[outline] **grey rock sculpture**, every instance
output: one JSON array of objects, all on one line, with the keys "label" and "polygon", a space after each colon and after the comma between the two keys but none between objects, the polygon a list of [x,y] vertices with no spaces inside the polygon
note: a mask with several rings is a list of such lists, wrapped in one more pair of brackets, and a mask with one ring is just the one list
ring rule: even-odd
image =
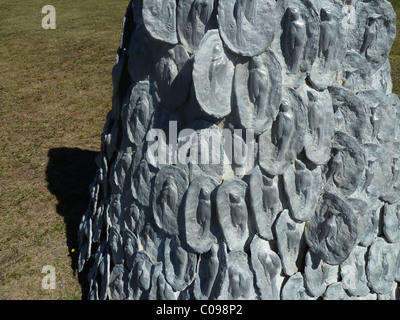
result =
[{"label": "grey rock sculpture", "polygon": [[208,30],[217,27],[216,14],[216,8],[213,0],[193,0],[191,1],[184,1],[178,2],[177,15],[177,29],[180,41],[188,51],[192,53],[197,50],[200,43],[204,35]]},{"label": "grey rock sculpture", "polygon": [[214,189],[217,187],[218,183],[215,179],[207,176],[198,176],[191,183],[187,193],[185,205],[185,229],[186,241],[193,251],[200,253],[204,253],[209,251],[217,239],[211,229],[215,222],[215,206],[211,203],[215,201],[215,194],[213,194]]},{"label": "grey rock sculpture", "polygon": [[373,291],[379,294],[387,294],[391,289],[394,280],[396,276],[397,268],[396,254],[399,253],[394,249],[392,244],[387,243],[385,239],[381,238],[377,238],[371,246],[368,257],[367,270],[367,276],[371,287]]},{"label": "grey rock sculpture", "polygon": [[231,110],[231,99],[232,81],[234,73],[234,65],[231,56],[224,47],[218,31],[213,29],[208,31],[200,42],[198,52],[195,56],[193,70],[193,79],[196,97],[202,111],[208,115],[218,118],[222,118],[230,114]]},{"label": "grey rock sculpture", "polygon": [[289,300],[379,300],[400,299],[400,99],[393,93],[388,54],[395,38],[395,14],[388,0],[131,0],[124,18],[120,44],[112,74],[113,86],[112,109],[107,116],[101,140],[101,151],[96,160],[98,170],[90,189],[90,201],[79,228],[79,273],[88,270],[89,299],[212,300],[236,299]]},{"label": "grey rock sculpture", "polygon": [[218,188],[216,201],[217,207],[218,220],[222,230],[223,235],[229,249],[232,250],[244,250],[245,247],[249,238],[249,216],[245,200],[247,185],[244,181],[236,179],[231,179],[226,181]]},{"label": "grey rock sculpture", "polygon": [[281,298],[281,300],[312,300],[314,299],[310,296],[309,296],[304,285],[304,281],[303,276],[301,272],[297,272],[297,273],[291,276],[287,281],[282,289]]},{"label": "grey rock sculpture", "polygon": [[294,220],[302,222],[310,220],[314,215],[319,196],[323,190],[321,170],[319,167],[308,169],[305,163],[300,160],[295,160],[295,163],[285,171],[283,175],[285,191],[291,215]]},{"label": "grey rock sculpture", "polygon": [[249,193],[249,200],[248,205],[256,231],[259,236],[267,240],[273,240],[274,238],[272,226],[277,216],[283,209],[280,199],[280,192],[277,177],[272,178],[262,174],[261,169],[257,166],[253,171],[249,177],[248,187]]},{"label": "grey rock sculpture", "polygon": [[385,204],[384,211],[384,226],[383,230],[386,238],[389,242],[394,243],[396,243],[400,242],[400,231],[399,233],[400,227],[400,209],[398,204]]},{"label": "grey rock sculpture", "polygon": [[316,10],[312,10],[312,3],[309,1],[295,1],[285,2],[277,3],[282,6],[281,11],[284,12],[281,24],[280,48],[284,61],[283,65],[285,69],[284,77],[287,82],[297,88],[303,82],[307,75],[311,70],[313,64],[317,57],[318,49],[317,44],[319,32],[319,18]]},{"label": "grey rock sculpture", "polygon": [[158,0],[154,1],[150,0],[143,0],[143,6],[142,10],[143,20],[145,26],[147,30],[153,38],[172,44],[177,44],[178,42],[177,38],[176,17],[176,0]]},{"label": "grey rock sculpture", "polygon": [[321,202],[316,210],[315,214],[305,228],[305,237],[311,250],[327,263],[333,265],[339,264],[348,257],[356,243],[357,237],[357,218],[352,209],[342,198],[332,193],[328,192],[323,195]]},{"label": "grey rock sculpture", "polygon": [[277,239],[278,252],[281,258],[283,271],[286,275],[290,276],[297,272],[301,267],[301,263],[304,258],[304,245],[305,243],[303,237],[304,223],[297,223],[291,219],[289,215],[288,210],[284,210],[279,216],[276,221],[275,227],[275,231]]},{"label": "grey rock sculpture", "polygon": [[274,176],[283,174],[288,167],[292,164],[304,146],[304,141],[307,128],[307,122],[306,109],[303,100],[298,92],[291,88],[284,91],[284,97],[280,105],[275,121],[271,123],[263,134],[259,138],[259,158],[260,166],[269,174]]},{"label": "grey rock sculpture", "polygon": [[262,1],[258,0],[220,0],[218,6],[218,20],[220,33],[225,44],[231,51],[244,56],[256,56],[264,52],[269,46],[274,38],[276,19],[274,12],[276,6],[276,2],[272,0],[266,0]]},{"label": "grey rock sculpture", "polygon": [[280,78],[282,67],[271,50],[251,58],[244,58],[236,63],[233,87],[234,97],[236,101],[238,118],[242,127],[246,129],[250,129],[254,130],[256,135],[263,133],[266,128],[277,116],[282,97],[282,82]]},{"label": "grey rock sculpture", "polygon": [[208,252],[201,255],[201,259],[198,268],[198,273],[195,280],[193,294],[194,298],[198,300],[214,300],[219,298],[223,291],[221,291],[225,288],[227,273],[227,258],[228,260],[226,244],[222,242],[221,244],[214,243]]},{"label": "grey rock sculpture", "polygon": [[251,260],[252,266],[255,271],[256,285],[260,293],[261,299],[268,300],[280,300],[280,292],[284,278],[281,275],[281,270],[282,266],[280,257],[276,252],[272,250],[268,241],[262,239],[255,235],[252,241],[250,249],[251,253]]},{"label": "grey rock sculpture", "polygon": [[310,250],[306,254],[305,260],[304,279],[304,284],[307,291],[312,297],[319,297],[323,295],[329,285],[337,282],[338,274],[338,266],[333,266],[326,263],[320,258]]},{"label": "grey rock sculpture", "polygon": [[369,294],[369,290],[367,277],[366,272],[366,259],[367,249],[366,247],[356,246],[346,260],[342,262],[340,266],[341,270],[342,281],[345,285],[344,290],[351,296],[358,296],[363,297]]},{"label": "grey rock sculpture", "polygon": [[250,267],[250,263],[248,255],[244,251],[240,250],[235,250],[228,253],[227,283],[227,285],[225,288],[225,293],[224,298],[230,300],[251,300],[255,299],[254,276],[252,271]]},{"label": "grey rock sculpture", "polygon": [[154,219],[158,227],[172,235],[179,235],[179,228],[178,217],[180,205],[185,192],[186,192],[188,185],[187,177],[184,171],[174,166],[164,166],[157,174],[154,185],[153,207]]}]

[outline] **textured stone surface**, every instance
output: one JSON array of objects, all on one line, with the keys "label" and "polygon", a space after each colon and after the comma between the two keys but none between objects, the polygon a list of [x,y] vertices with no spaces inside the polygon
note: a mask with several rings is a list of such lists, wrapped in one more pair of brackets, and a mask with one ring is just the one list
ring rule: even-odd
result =
[{"label": "textured stone surface", "polygon": [[257,56],[266,50],[271,43],[274,37],[276,21],[276,17],[274,13],[276,6],[276,2],[272,0],[249,0],[220,0],[218,7],[218,19],[220,32],[225,44],[231,51],[244,56]]},{"label": "textured stone surface", "polygon": [[112,79],[114,87],[111,110],[107,116],[101,140],[101,151],[96,160],[98,170],[90,187],[90,201],[79,228],[78,271],[88,270],[89,299],[230,300],[242,299],[293,300],[399,300],[400,263],[400,99],[393,93],[388,55],[395,36],[395,13],[387,0],[131,0],[127,9]]},{"label": "textured stone surface", "polygon": [[198,51],[194,59],[193,78],[196,97],[202,111],[208,115],[218,118],[222,118],[230,114],[231,110],[231,99],[232,81],[234,73],[234,64],[228,56],[232,56],[225,49],[219,34],[218,30],[209,30],[200,43]]},{"label": "textured stone surface", "polygon": [[233,86],[234,97],[236,101],[237,111],[238,118],[241,126],[246,129],[253,129],[257,135],[263,133],[266,128],[277,116],[282,97],[282,81],[279,76],[281,75],[282,69],[280,64],[272,51],[268,51],[258,56],[250,58],[244,58],[236,63]]},{"label": "textured stone surface", "polygon": [[333,265],[339,264],[348,257],[356,243],[357,237],[357,218],[352,209],[342,198],[332,193],[325,193],[322,198],[322,201],[316,211],[316,213],[306,226],[305,231],[305,236],[307,243],[311,250],[327,263]]}]

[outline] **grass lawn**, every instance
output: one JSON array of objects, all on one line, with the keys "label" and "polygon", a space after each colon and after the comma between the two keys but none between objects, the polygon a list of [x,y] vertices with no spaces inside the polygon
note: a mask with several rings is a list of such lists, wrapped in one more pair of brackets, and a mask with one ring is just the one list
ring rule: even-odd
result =
[{"label": "grass lawn", "polygon": [[[82,299],[81,280],[76,273],[76,233],[80,217],[86,209],[89,197],[88,188],[96,169],[94,160],[100,146],[100,137],[107,113],[111,107],[112,86],[111,73],[120,39],[122,20],[129,0],[54,0],[47,2],[36,0],[1,0],[0,7],[0,231],[0,299]],[[400,94],[400,42],[398,38],[391,53],[392,73],[395,93]],[[56,9],[56,30],[44,30],[41,26],[43,5],[51,3]],[[54,266],[56,273],[56,290],[42,290],[41,281],[44,276],[41,272],[44,265]],[[400,2],[395,0],[396,8],[400,14]]]},{"label": "grass lawn", "polygon": [[[40,11],[47,2],[36,0],[1,0],[0,7],[0,227],[0,299],[81,299],[82,293],[78,277],[74,271],[76,264],[76,253],[71,252],[76,246],[75,236],[80,217],[88,205],[88,187],[95,174],[94,158],[100,147],[100,137],[107,113],[111,107],[112,86],[111,71],[115,62],[116,50],[119,45],[122,22],[129,0],[53,0],[49,2],[56,8],[56,30],[43,30],[41,24],[44,15]],[[56,290],[43,290],[41,284],[44,274],[40,273],[44,265],[53,265],[56,271]]]}]

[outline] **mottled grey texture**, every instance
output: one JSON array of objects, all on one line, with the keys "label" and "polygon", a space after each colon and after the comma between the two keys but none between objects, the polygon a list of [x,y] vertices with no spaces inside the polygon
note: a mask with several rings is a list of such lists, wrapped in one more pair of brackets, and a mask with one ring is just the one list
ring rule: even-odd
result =
[{"label": "mottled grey texture", "polygon": [[259,138],[259,162],[261,167],[270,175],[282,175],[288,167],[292,164],[304,146],[304,141],[307,128],[307,111],[303,100],[298,92],[291,88],[286,88],[283,92],[282,101],[275,121],[270,123],[265,132]]},{"label": "mottled grey texture", "polygon": [[208,115],[218,118],[222,118],[230,114],[231,110],[231,97],[232,81],[234,73],[234,66],[233,61],[228,57],[232,56],[225,49],[219,34],[218,30],[209,30],[200,43],[198,51],[194,58],[193,77],[195,91],[198,102],[202,111]]},{"label": "mottled grey texture", "polygon": [[220,0],[218,8],[218,20],[220,33],[223,40],[227,47],[232,51],[243,56],[257,56],[266,50],[269,46],[274,38],[276,23],[276,16],[273,14],[277,3],[273,0]]},{"label": "mottled grey texture", "polygon": [[269,50],[261,55],[250,58],[244,58],[236,63],[235,71],[233,92],[240,126],[246,129],[253,129],[256,135],[261,134],[271,122],[275,120],[279,110],[279,106],[282,98],[282,81],[280,77],[282,70],[281,66],[273,52]]},{"label": "mottled grey texture", "polygon": [[248,221],[249,217],[245,200],[247,185],[244,181],[237,179],[226,180],[218,189],[216,202],[218,219],[223,235],[229,249],[232,250],[244,250],[249,237],[249,232]]},{"label": "mottled grey texture", "polygon": [[306,225],[305,232],[305,236],[307,243],[311,250],[327,263],[333,265],[341,264],[350,254],[357,240],[357,217],[350,206],[340,197],[330,192],[324,194],[314,216]]}]

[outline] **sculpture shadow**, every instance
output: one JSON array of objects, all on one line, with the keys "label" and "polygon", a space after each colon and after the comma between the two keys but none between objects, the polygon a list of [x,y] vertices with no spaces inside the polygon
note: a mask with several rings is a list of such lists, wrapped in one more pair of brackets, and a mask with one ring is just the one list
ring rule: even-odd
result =
[{"label": "sculpture shadow", "polygon": [[[59,148],[50,149],[48,153],[49,162],[46,171],[46,179],[48,183],[48,190],[57,197],[58,202],[57,207],[57,213],[64,218],[66,229],[67,244],[71,260],[71,267],[74,273],[77,272],[78,262],[78,229],[83,215],[87,209],[90,198],[89,187],[95,176],[97,168],[95,161],[98,152],[83,150],[76,148],[68,148],[63,147]],[[88,291],[87,270],[78,273],[78,280],[82,289],[82,299],[86,299]]]}]

